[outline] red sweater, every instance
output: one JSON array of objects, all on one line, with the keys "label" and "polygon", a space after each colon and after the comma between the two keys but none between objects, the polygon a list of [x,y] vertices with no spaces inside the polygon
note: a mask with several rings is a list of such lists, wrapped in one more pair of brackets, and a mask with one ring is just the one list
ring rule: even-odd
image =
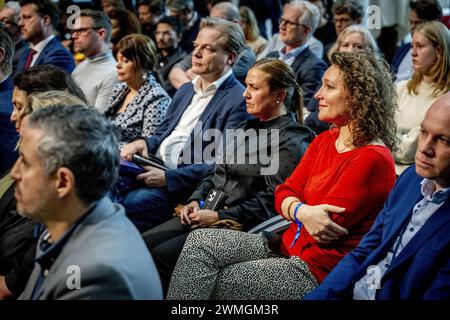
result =
[{"label": "red sweater", "polygon": [[289,248],[297,230],[297,225],[293,222],[289,229],[284,232],[282,250],[289,256],[297,255],[308,264],[310,270],[320,284],[334,267],[344,256],[358,245],[361,239],[370,229],[377,215],[381,210],[388,195],[395,182],[395,171],[393,158],[388,148],[383,146],[370,145],[342,153],[337,152],[335,143],[339,133],[337,128],[319,135],[310,145],[301,161],[289,178],[275,190],[275,207],[281,214],[281,204],[286,197],[295,196],[308,205],[328,204],[346,208],[343,213],[330,213],[330,218],[335,222],[349,231],[348,235],[328,244],[321,244],[314,240],[303,226],[300,236],[294,247]]}]

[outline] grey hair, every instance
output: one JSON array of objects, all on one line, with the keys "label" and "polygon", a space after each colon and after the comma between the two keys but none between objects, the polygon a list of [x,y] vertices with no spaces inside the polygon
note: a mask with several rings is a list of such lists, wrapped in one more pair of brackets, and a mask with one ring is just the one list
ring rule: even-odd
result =
[{"label": "grey hair", "polygon": [[222,33],[225,38],[225,43],[223,46],[224,51],[229,54],[235,54],[237,58],[233,61],[236,62],[236,61],[246,45],[246,41],[241,27],[236,23],[231,22],[224,19],[212,17],[206,17],[201,20],[200,26],[200,30],[204,28],[209,28],[214,29]]},{"label": "grey hair", "polygon": [[239,22],[240,20],[240,16],[239,9],[233,3],[229,2],[220,2],[213,6],[214,9],[218,10],[221,14],[221,18],[231,22]]},{"label": "grey hair", "polygon": [[299,0],[295,0],[288,3],[297,10],[304,12],[299,18],[299,23],[311,27],[311,32],[307,34],[309,39],[318,27],[320,20],[320,12],[316,5],[306,1]]},{"label": "grey hair", "polygon": [[39,110],[45,108],[51,107],[56,105],[73,106],[80,106],[87,107],[86,103],[78,97],[75,96],[66,91],[51,90],[46,92],[38,92],[28,95],[27,100],[27,106],[31,113]]},{"label": "grey hair", "polygon": [[14,23],[18,24],[17,23],[19,22],[20,18],[20,5],[18,1],[8,1],[10,2],[6,2],[4,8],[9,8],[13,10],[14,12],[14,17],[13,15]]},{"label": "grey hair", "polygon": [[3,74],[3,76],[10,74],[12,70],[13,66],[14,44],[10,36],[5,27],[0,27],[0,49],[4,50],[4,55],[3,60],[0,61],[0,70]]},{"label": "grey hair", "polygon": [[42,161],[46,174],[50,175],[55,172],[61,167],[66,167],[72,172],[75,178],[75,193],[85,204],[89,204],[103,197],[110,189],[117,179],[118,175],[119,161],[118,134],[113,124],[94,109],[60,105],[56,105],[51,107],[42,109],[32,113],[29,119],[29,128],[42,130],[44,134],[38,149],[38,153]]}]

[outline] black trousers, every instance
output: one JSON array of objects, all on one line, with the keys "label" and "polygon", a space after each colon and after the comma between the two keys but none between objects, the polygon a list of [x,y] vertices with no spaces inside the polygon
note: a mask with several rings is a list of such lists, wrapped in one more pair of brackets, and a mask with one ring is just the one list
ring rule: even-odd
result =
[{"label": "black trousers", "polygon": [[171,277],[178,259],[180,255],[187,237],[191,229],[187,226],[180,223],[180,217],[174,217],[168,221],[153,228],[143,233],[142,235],[147,246],[151,253],[159,273],[161,280],[164,292],[166,294],[169,286]]}]

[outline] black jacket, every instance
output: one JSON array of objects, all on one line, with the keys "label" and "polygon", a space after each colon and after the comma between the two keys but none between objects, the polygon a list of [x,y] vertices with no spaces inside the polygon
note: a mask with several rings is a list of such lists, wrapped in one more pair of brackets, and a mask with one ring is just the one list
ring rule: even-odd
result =
[{"label": "black jacket", "polygon": [[19,215],[16,210],[16,202],[14,196],[14,183],[3,195],[0,200],[0,275],[5,276],[5,281],[8,288],[17,298],[25,287],[34,265],[36,246],[39,234],[39,224]]},{"label": "black jacket", "polygon": [[[273,174],[266,174],[261,172],[261,168],[267,168],[259,160],[257,164],[249,164],[249,159],[253,153],[246,147],[245,152],[245,164],[238,164],[237,158],[229,157],[225,152],[226,164],[217,164],[215,173],[205,178],[199,185],[188,201],[199,200],[204,200],[211,189],[217,189],[225,192],[228,197],[225,203],[225,208],[219,210],[219,218],[235,220],[243,225],[244,230],[248,230],[263,221],[277,214],[274,207],[274,189],[289,176],[300,161],[314,135],[308,127],[298,125],[293,119],[292,114],[288,114],[266,122],[255,119],[249,120],[240,124],[235,130],[242,129],[248,133],[248,128],[257,130],[267,129],[270,135],[270,129],[279,130],[279,145],[268,153],[273,161],[278,155],[278,170]],[[236,152],[243,144],[235,143],[233,154],[242,154],[242,149]],[[264,135],[264,131],[259,131],[258,140]]]}]

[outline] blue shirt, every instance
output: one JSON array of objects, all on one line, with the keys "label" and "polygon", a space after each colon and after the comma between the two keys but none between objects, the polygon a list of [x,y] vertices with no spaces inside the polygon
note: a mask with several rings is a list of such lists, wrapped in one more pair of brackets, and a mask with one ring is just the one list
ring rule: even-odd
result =
[{"label": "blue shirt", "polygon": [[421,182],[421,193],[425,197],[414,206],[411,218],[398,237],[384,259],[383,259],[376,265],[368,266],[366,274],[355,284],[353,292],[353,299],[358,300],[375,300],[377,291],[376,290],[381,288],[381,282],[382,278],[389,268],[393,260],[397,257],[410,241],[425,224],[428,220],[444,203],[450,194],[450,188],[446,188],[436,191],[435,183],[431,180],[425,179]]},{"label": "blue shirt", "polygon": [[279,51],[279,59],[283,61],[290,66],[291,66],[294,61],[295,61],[296,57],[302,53],[308,46],[308,44],[305,44],[305,45],[298,47],[293,50],[287,53],[285,53],[286,47],[284,47],[280,50]]}]

